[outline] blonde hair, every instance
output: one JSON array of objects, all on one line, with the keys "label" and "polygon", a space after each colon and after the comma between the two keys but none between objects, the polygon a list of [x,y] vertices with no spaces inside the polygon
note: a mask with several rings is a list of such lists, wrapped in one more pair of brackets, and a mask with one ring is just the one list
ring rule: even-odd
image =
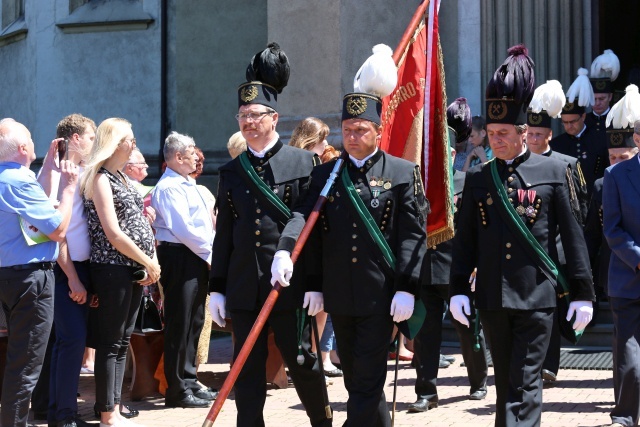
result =
[{"label": "blonde hair", "polygon": [[319,119],[314,117],[308,117],[299,123],[298,125],[294,130],[289,145],[307,150],[311,150],[317,144],[326,139],[330,132],[330,129],[326,123]]},{"label": "blonde hair", "polygon": [[81,183],[81,190],[85,198],[91,200],[93,195],[94,182],[98,171],[109,158],[113,155],[121,141],[125,138],[130,131],[132,126],[127,120],[120,118],[107,118],[97,127],[95,141],[86,164],[87,164]]},{"label": "blonde hair", "polygon": [[247,149],[247,145],[246,141],[242,135],[242,131],[238,131],[231,136],[227,144],[227,148],[231,157],[235,158]]}]

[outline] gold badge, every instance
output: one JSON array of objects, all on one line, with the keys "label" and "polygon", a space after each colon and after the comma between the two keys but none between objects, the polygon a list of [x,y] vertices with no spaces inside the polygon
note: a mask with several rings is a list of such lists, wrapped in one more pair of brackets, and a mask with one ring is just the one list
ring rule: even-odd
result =
[{"label": "gold badge", "polygon": [[366,98],[358,96],[353,96],[348,99],[346,104],[346,108],[348,113],[353,116],[357,116],[365,112],[367,107],[367,102]]},{"label": "gold badge", "polygon": [[257,86],[253,85],[250,85],[246,86],[241,89],[240,96],[241,100],[245,102],[249,102],[255,99],[258,95],[258,91]]},{"label": "gold badge", "polygon": [[574,106],[574,103],[570,102],[567,102],[563,108],[563,111],[569,111],[573,110]]},{"label": "gold badge", "polygon": [[383,187],[385,190],[389,190],[392,186],[392,185],[390,181],[388,181],[384,183]]},{"label": "gold badge", "polygon": [[596,80],[595,88],[598,90],[603,90],[605,89],[607,85],[605,80],[598,80],[597,82]]},{"label": "gold badge", "polygon": [[500,120],[506,117],[508,111],[506,103],[502,101],[496,102],[491,102],[488,107],[488,113],[489,117],[493,120]]},{"label": "gold badge", "polygon": [[624,138],[622,134],[620,133],[613,133],[611,134],[610,135],[610,144],[613,146],[619,146],[623,144]]},{"label": "gold badge", "polygon": [[542,120],[542,115],[540,114],[534,113],[530,113],[529,118],[529,123],[533,126],[541,124]]}]

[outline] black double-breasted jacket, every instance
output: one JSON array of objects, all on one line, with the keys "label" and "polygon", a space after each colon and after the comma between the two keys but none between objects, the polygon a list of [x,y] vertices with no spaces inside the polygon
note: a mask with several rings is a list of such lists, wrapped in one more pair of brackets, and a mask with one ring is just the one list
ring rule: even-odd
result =
[{"label": "black double-breasted jacket", "polygon": [[[428,247],[423,265],[423,270],[422,285],[445,285],[449,284],[452,259],[453,240],[450,239],[440,244]],[[462,199],[462,195],[466,174],[455,169],[453,173],[454,195],[454,223],[457,223],[457,211],[461,205]]]},{"label": "black double-breasted jacket", "polygon": [[584,233],[594,275],[594,280],[595,284],[600,286],[607,292],[609,262],[611,254],[611,250],[605,237],[603,231],[603,208],[602,203],[603,177],[595,181],[590,205],[584,229]]},{"label": "black double-breasted jacket", "polygon": [[[467,173],[461,206],[458,215],[458,228],[454,240],[450,295],[464,294],[470,296],[469,276],[477,265],[475,301],[478,309],[510,309],[529,310],[556,307],[556,281],[545,274],[504,220],[497,210],[499,200],[494,200],[490,193],[493,183],[490,179],[490,162],[473,168]],[[496,158],[499,175],[510,200],[532,234],[556,264],[558,260],[556,236],[559,230],[567,262],[566,275],[573,300],[594,300],[594,294],[589,262],[581,227],[572,211],[571,200],[576,198],[568,183],[571,178],[566,163],[534,154],[527,151],[509,164]]]},{"label": "black double-breasted jacket", "polygon": [[571,170],[571,174],[573,179],[569,184],[574,186],[575,193],[576,193],[579,212],[576,207],[573,203],[574,211],[581,225],[584,225],[589,207],[589,194],[585,178],[581,166],[580,161],[574,157],[550,150],[541,155],[548,157],[553,158],[568,164]]},{"label": "black double-breasted jacket", "polygon": [[[209,285],[210,291],[225,294],[227,309],[251,310],[260,309],[272,288],[270,283],[272,262],[280,236],[286,222],[279,220],[273,209],[256,196],[243,177],[238,167],[240,159],[236,158],[221,167],[217,200],[217,231],[213,246],[213,253]],[[318,159],[310,152],[278,143],[261,158],[257,158],[248,150],[248,157],[257,174],[273,191],[282,202],[290,208],[307,193],[311,172]],[[302,255],[295,267],[291,285],[282,291],[273,310],[301,308],[304,293],[307,289],[300,269],[304,267],[304,259]]]},{"label": "black double-breasted jacket", "polygon": [[[308,244],[307,264],[309,276],[316,276],[311,282],[321,282],[326,312],[340,315],[363,316],[389,313],[392,297],[396,291],[405,291],[418,296],[420,270],[426,248],[426,230],[425,217],[427,205],[418,167],[412,163],[390,155],[379,150],[359,169],[348,159],[342,173],[348,173],[363,202],[396,258],[395,272],[391,273],[385,266],[376,248],[367,237],[367,232],[361,220],[349,207],[350,202],[341,177],[337,179]],[[282,236],[279,249],[291,250],[306,218],[311,211],[334,166],[334,161],[314,168],[309,194],[302,204],[297,207]]]},{"label": "black double-breasted jacket", "polygon": [[609,165],[609,159],[606,138],[603,138],[601,134],[587,125],[585,130],[579,137],[571,136],[565,133],[553,138],[550,142],[551,150],[576,158],[580,163],[581,167],[587,187],[588,198],[590,199],[592,189],[596,179],[603,177],[604,171]]}]

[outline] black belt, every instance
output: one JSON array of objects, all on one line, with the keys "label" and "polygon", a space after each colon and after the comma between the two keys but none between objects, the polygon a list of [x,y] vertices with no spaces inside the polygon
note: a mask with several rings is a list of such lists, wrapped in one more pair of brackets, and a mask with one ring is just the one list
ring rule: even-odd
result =
[{"label": "black belt", "polygon": [[16,265],[4,267],[0,268],[2,270],[13,270],[17,271],[26,270],[49,270],[53,269],[56,264],[55,262],[38,262],[36,263],[32,263]]},{"label": "black belt", "polygon": [[178,247],[185,247],[187,246],[181,243],[168,242],[164,241],[159,241],[158,244],[159,246]]}]

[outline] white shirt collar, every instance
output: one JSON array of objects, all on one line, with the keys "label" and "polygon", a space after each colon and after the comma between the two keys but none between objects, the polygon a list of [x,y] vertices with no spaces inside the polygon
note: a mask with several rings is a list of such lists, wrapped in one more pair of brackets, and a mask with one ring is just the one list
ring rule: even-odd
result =
[{"label": "white shirt collar", "polygon": [[608,107],[602,114],[598,114],[593,111],[592,111],[594,115],[595,116],[599,118],[607,115],[607,114],[610,110],[611,107]]},{"label": "white shirt collar", "polygon": [[350,160],[354,163],[355,166],[359,168],[363,167],[367,160],[369,159],[377,153],[378,149],[377,147],[376,147],[373,153],[360,160],[357,159],[350,155],[349,156]]},{"label": "white shirt collar", "polygon": [[522,155],[527,152],[527,148],[526,144],[523,144],[523,148],[520,154],[519,154],[512,159],[510,160],[505,160],[505,163],[509,165],[513,163],[514,160],[518,157]]},{"label": "white shirt collar", "polygon": [[575,136],[576,138],[580,138],[582,134],[583,134],[587,127],[588,126],[584,125],[582,130],[576,135]]},{"label": "white shirt collar", "polygon": [[249,146],[247,144],[247,148],[252,152],[255,157],[259,158],[263,158],[269,150],[275,146],[279,139],[279,134],[275,131],[275,136],[273,140],[268,143],[266,147],[262,150],[258,152],[254,150]]}]

